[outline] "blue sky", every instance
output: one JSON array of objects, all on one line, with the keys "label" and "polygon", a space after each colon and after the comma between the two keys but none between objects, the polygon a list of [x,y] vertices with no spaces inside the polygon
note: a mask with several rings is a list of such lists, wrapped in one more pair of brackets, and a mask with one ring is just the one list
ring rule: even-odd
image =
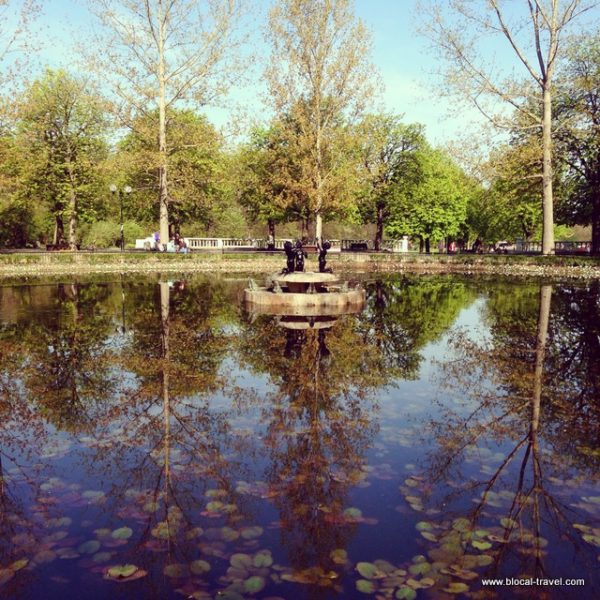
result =
[{"label": "blue sky", "polygon": [[[436,94],[440,83],[433,74],[437,69],[436,60],[428,48],[429,42],[418,35],[417,31],[420,21],[418,10],[419,0],[355,0],[355,12],[371,30],[373,42],[373,61],[379,72],[385,87],[381,100],[385,109],[403,115],[406,122],[420,122],[426,126],[428,138],[435,143],[444,143],[458,137],[471,129],[471,123],[479,119],[474,109],[465,108],[459,115],[450,116],[448,101]],[[90,27],[92,22],[84,6],[84,0],[44,0],[44,14],[42,22],[45,29],[44,38],[50,40],[44,51],[42,61],[54,66],[69,67],[69,61],[73,55],[72,44],[73,39],[85,39],[84,31]],[[266,114],[259,99],[260,85],[254,85],[242,90],[234,90],[230,96],[252,114]],[[258,49],[265,51],[259,28],[265,21],[270,0],[255,0],[253,14],[256,25],[252,30],[252,40]],[[228,110],[209,108],[205,111],[216,125],[222,125],[231,117]],[[509,67],[513,57],[511,52],[498,47],[496,61]],[[260,80],[260,66],[258,64],[254,79]]]}]

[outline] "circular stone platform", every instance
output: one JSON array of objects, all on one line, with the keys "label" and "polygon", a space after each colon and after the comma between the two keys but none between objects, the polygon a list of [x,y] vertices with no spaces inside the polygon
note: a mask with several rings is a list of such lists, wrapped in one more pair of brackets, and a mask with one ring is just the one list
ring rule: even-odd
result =
[{"label": "circular stone platform", "polygon": [[337,282],[339,279],[336,275],[329,273],[303,272],[295,272],[283,275],[277,275],[273,277],[274,281],[278,282],[280,286],[287,288],[288,292],[293,293],[305,293],[309,288],[312,283],[318,293],[324,289],[324,284]]}]

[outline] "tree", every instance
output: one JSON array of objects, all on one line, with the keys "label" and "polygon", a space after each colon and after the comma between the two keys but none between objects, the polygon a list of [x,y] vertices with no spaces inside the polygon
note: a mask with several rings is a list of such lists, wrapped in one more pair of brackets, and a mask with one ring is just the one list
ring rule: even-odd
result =
[{"label": "tree", "polygon": [[230,59],[236,42],[233,37],[234,26],[240,14],[240,0],[206,0],[202,9],[198,1],[166,0],[88,0],[108,33],[99,43],[103,50],[101,56],[93,55],[102,78],[108,78],[118,99],[117,109],[124,124],[131,126],[136,118],[143,116],[154,119],[158,154],[158,182],[161,243],[166,244],[169,238],[169,207],[171,199],[168,183],[168,158],[171,147],[167,129],[168,111],[181,103],[192,101],[197,105],[204,105],[221,95],[235,70]]},{"label": "tree", "polygon": [[390,214],[391,208],[390,204],[397,195],[393,193],[394,189],[412,178],[416,168],[416,151],[424,142],[423,126],[416,124],[404,125],[399,116],[388,114],[367,115],[358,126],[361,161],[366,173],[366,190],[361,199],[361,211],[366,222],[376,222],[375,250],[380,250],[382,244],[384,225]]},{"label": "tree", "polygon": [[55,220],[54,245],[65,240],[64,221],[68,221],[68,242],[71,249],[76,249],[78,219],[82,216],[92,217],[100,181],[98,165],[106,156],[106,145],[104,139],[106,124],[104,105],[97,95],[89,91],[89,81],[71,76],[63,70],[55,71],[48,70],[42,78],[32,84],[19,108],[20,123],[15,144],[21,153],[19,177],[20,196],[30,204],[41,199],[48,205]]},{"label": "tree", "polygon": [[272,46],[271,63],[267,73],[272,101],[279,114],[293,114],[296,121],[297,143],[302,150],[302,185],[310,212],[315,217],[315,235],[317,242],[321,242],[323,213],[336,203],[336,191],[340,183],[339,161],[343,156],[331,151],[330,160],[324,159],[327,151],[332,148],[334,131],[339,129],[341,117],[351,118],[358,115],[373,92],[372,68],[368,61],[369,45],[367,33],[361,21],[357,21],[352,13],[349,0],[285,0],[276,4],[270,11],[268,36]]},{"label": "tree", "polygon": [[250,142],[242,147],[233,159],[238,202],[248,210],[252,220],[266,222],[268,226],[268,235],[270,240],[275,240],[275,225],[286,221],[292,217],[293,211],[289,210],[289,205],[282,196],[284,190],[274,178],[281,160],[286,152],[278,137],[276,128],[272,127],[268,129],[255,129],[251,134]]},{"label": "tree", "polygon": [[[38,0],[0,0],[0,67],[0,94],[4,96],[7,91],[5,87],[19,72],[22,76],[23,63],[26,58],[25,51],[30,47],[31,37],[26,34],[31,23],[37,16],[40,6]],[[5,116],[4,111],[8,109],[12,103],[5,99],[0,110],[0,119]]]},{"label": "tree", "polygon": [[[170,141],[166,161],[169,177],[170,220],[178,229],[183,223],[200,222],[207,228],[215,218],[214,206],[220,204],[223,164],[221,137],[207,119],[191,110],[172,109],[167,112],[165,130]],[[155,222],[156,215],[151,198],[159,184],[161,157],[156,145],[156,114],[145,114],[134,120],[132,131],[120,142],[116,158],[121,177],[128,180],[136,192],[126,208],[129,216],[148,223]]]},{"label": "tree", "polygon": [[489,185],[488,189],[477,197],[473,205],[469,207],[469,223],[479,237],[489,242],[494,242],[505,238],[513,239],[518,237],[528,241],[539,231],[542,219],[540,198],[541,193],[535,173],[540,164],[538,139],[529,139],[521,143],[503,146],[493,152],[484,168]]},{"label": "tree", "polygon": [[558,142],[559,156],[566,166],[566,197],[558,208],[559,214],[570,224],[592,225],[592,254],[600,255],[600,31],[594,37],[578,36],[571,41],[566,53],[568,61],[559,81],[558,110],[563,114],[565,123],[558,134]]},{"label": "tree", "polygon": [[416,235],[429,253],[431,241],[459,235],[466,220],[468,203],[474,189],[473,184],[459,167],[442,151],[426,147],[415,153],[416,167],[415,181],[406,186],[401,181],[392,192],[395,196],[392,211],[385,231],[395,238],[405,235]]},{"label": "tree", "polygon": [[[542,197],[543,217],[542,254],[554,253],[553,178],[553,91],[555,71],[562,52],[562,38],[573,22],[584,13],[597,6],[597,2],[589,0],[528,0],[517,7],[501,0],[491,0],[475,3],[464,0],[445,0],[442,4],[448,8],[446,17],[438,2],[430,24],[430,32],[445,57],[451,64],[447,80],[450,86],[466,94],[479,110],[502,127],[511,129],[513,117],[508,122],[497,113],[493,117],[485,103],[485,97],[492,97],[494,101],[502,101],[516,111],[524,114],[528,121],[528,126],[542,131]],[[484,44],[489,45],[491,36],[499,36],[506,41],[533,85],[527,85],[513,76],[505,77],[497,67],[496,61],[486,65]],[[533,96],[540,110],[531,111],[528,99]],[[465,21],[471,26],[465,28]]]}]

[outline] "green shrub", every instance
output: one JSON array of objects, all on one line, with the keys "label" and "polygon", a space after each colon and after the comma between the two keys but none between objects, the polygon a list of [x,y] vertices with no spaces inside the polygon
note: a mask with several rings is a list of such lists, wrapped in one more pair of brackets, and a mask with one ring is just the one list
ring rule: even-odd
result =
[{"label": "green shrub", "polygon": [[82,232],[81,244],[82,248],[86,248],[90,247],[97,248],[101,248],[118,247],[120,238],[120,224],[110,221],[97,221],[84,230]]}]

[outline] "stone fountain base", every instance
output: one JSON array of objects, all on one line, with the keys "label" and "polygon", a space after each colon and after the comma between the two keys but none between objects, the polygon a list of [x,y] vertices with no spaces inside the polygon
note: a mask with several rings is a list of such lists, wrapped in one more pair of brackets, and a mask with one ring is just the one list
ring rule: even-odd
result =
[{"label": "stone fountain base", "polygon": [[275,291],[266,288],[248,289],[244,290],[244,299],[247,304],[261,308],[257,312],[275,314],[288,314],[309,316],[324,315],[339,315],[357,311],[364,305],[366,298],[365,290],[361,288],[347,289],[337,283],[338,279],[335,275],[328,273],[322,273],[300,272],[274,276],[273,280],[281,291]]}]

